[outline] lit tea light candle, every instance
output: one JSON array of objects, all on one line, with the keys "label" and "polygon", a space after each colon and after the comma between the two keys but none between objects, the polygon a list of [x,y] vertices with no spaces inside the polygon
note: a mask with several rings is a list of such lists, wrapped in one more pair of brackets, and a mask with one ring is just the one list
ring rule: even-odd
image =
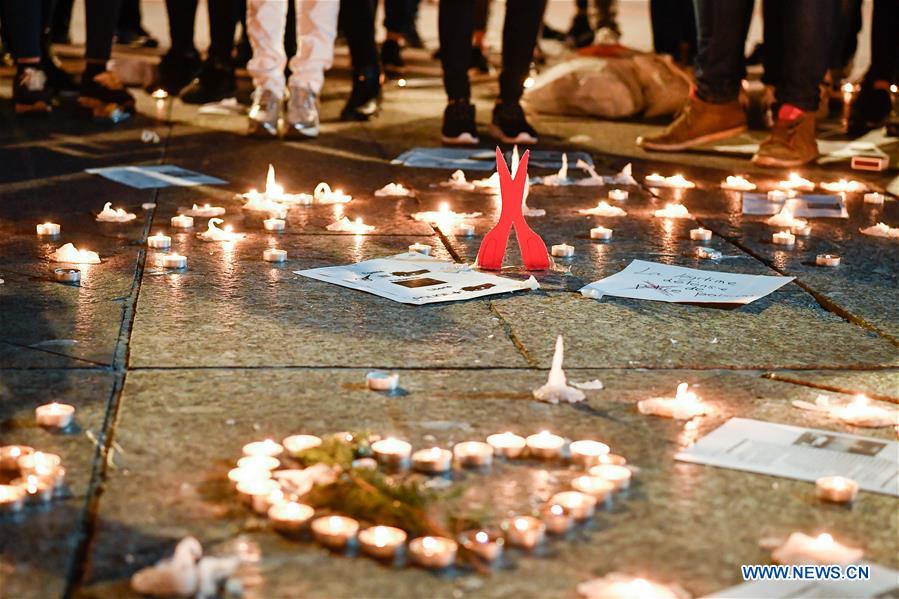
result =
[{"label": "lit tea light candle", "polygon": [[267,231],[283,231],[285,228],[285,220],[277,218],[270,218],[263,221],[264,229]]},{"label": "lit tea light candle", "polygon": [[839,256],[830,254],[820,254],[816,256],[816,265],[820,266],[835,267],[840,265],[841,259]]},{"label": "lit tea light candle", "polygon": [[25,490],[27,501],[31,503],[48,503],[53,499],[55,488],[54,484],[50,480],[33,475],[26,476],[28,477],[14,479],[10,484],[20,487]]},{"label": "lit tea light candle", "polygon": [[409,543],[409,556],[414,563],[425,568],[438,569],[449,567],[454,563],[458,549],[458,544],[454,541],[444,537],[427,536],[414,539]]},{"label": "lit tea light candle", "polygon": [[106,202],[102,211],[96,215],[96,220],[99,222],[116,222],[121,223],[130,221],[136,219],[136,214],[128,212],[122,208],[114,209],[111,208],[111,202]]},{"label": "lit tea light candle", "polygon": [[636,578],[622,573],[612,573],[602,577],[581,583],[577,586],[577,590],[580,595],[587,598],[618,599],[683,599],[686,595],[682,590],[649,581],[642,578]]},{"label": "lit tea light candle", "polygon": [[412,461],[412,468],[417,471],[432,474],[443,473],[449,471],[452,465],[453,454],[451,451],[437,447],[419,450],[413,453],[411,457]]},{"label": "lit tea light candle", "polygon": [[542,542],[545,536],[546,528],[545,524],[540,520],[531,516],[518,516],[506,520],[502,523],[502,527],[506,541],[511,545],[527,549],[532,549]]},{"label": "lit tea light candle", "polygon": [[[260,476],[253,478],[248,478],[237,483],[236,489],[242,501],[251,505],[255,511],[261,511],[258,508],[274,490],[280,489],[279,483],[273,479]],[[267,506],[264,511],[267,511]]]},{"label": "lit tea light candle", "polygon": [[859,229],[860,232],[865,235],[888,238],[899,238],[899,227],[891,227],[883,222],[879,222],[872,226]]},{"label": "lit tea light candle", "polygon": [[399,183],[390,182],[374,192],[374,197],[408,197],[413,195],[413,192]]},{"label": "lit tea light candle", "polygon": [[576,464],[582,466],[590,466],[598,463],[601,456],[609,453],[610,449],[608,445],[594,440],[580,440],[572,442],[569,446],[572,461]]},{"label": "lit tea light candle", "polygon": [[766,220],[766,224],[778,227],[799,227],[807,225],[807,221],[794,216],[791,206],[785,204],[779,213],[772,216]]},{"label": "lit tea light candle", "polygon": [[176,269],[183,269],[187,267],[187,257],[176,253],[160,256],[159,263],[163,268]]},{"label": "lit tea light candle", "polygon": [[177,215],[171,218],[171,226],[174,228],[186,229],[194,227],[194,220],[191,216],[183,215]]},{"label": "lit tea light candle", "polygon": [[796,237],[788,231],[784,231],[782,232],[778,232],[773,234],[772,239],[773,244],[777,245],[788,246],[794,246]]},{"label": "lit tea light candle", "polygon": [[255,188],[240,196],[248,202],[242,207],[245,209],[266,212],[273,214],[284,214],[287,208],[280,204],[307,205],[312,203],[313,197],[308,194],[294,194],[286,193],[283,186],[276,182],[274,166],[270,164],[267,173],[264,191],[260,193]]},{"label": "lit tea light candle", "polygon": [[21,455],[17,461],[18,467],[25,476],[32,474],[40,476],[45,476],[52,475],[61,465],[61,457],[55,454],[36,451]]},{"label": "lit tea light candle", "polygon": [[827,191],[838,193],[855,193],[867,191],[867,185],[859,181],[853,180],[839,179],[841,180],[830,182],[824,182],[820,183],[821,188]]},{"label": "lit tea light candle", "polygon": [[378,371],[373,371],[366,374],[366,383],[369,390],[390,392],[397,390],[399,379],[399,373],[390,373]]},{"label": "lit tea light candle", "polygon": [[[414,220],[427,223],[439,229],[445,233],[452,231],[454,227],[459,235],[459,227],[464,224],[466,219],[475,218],[481,216],[481,212],[467,213],[458,213],[450,210],[448,202],[441,202],[437,211],[427,211],[415,213],[412,216]],[[472,225],[464,225],[469,228]]]},{"label": "lit tea light candle", "polygon": [[551,252],[552,256],[568,258],[574,256],[574,247],[570,245],[564,244],[560,244],[551,246]]},{"label": "lit tea light candle", "polygon": [[803,409],[821,412],[827,416],[853,426],[866,427],[876,427],[899,426],[899,410],[889,409],[872,404],[869,398],[864,395],[857,395],[849,402],[832,403],[826,395],[819,394],[814,403],[798,400],[793,402],[793,406]]},{"label": "lit tea light candle", "polygon": [[295,534],[301,531],[307,524],[314,515],[315,511],[311,506],[293,501],[286,501],[273,504],[268,510],[267,515],[274,529],[279,532],[287,534]]},{"label": "lit tea light candle", "polygon": [[568,515],[577,520],[586,520],[594,515],[597,498],[592,494],[580,492],[581,491],[563,491],[552,496],[550,503],[561,506],[565,510]]},{"label": "lit tea light candle", "polygon": [[504,539],[498,534],[482,530],[468,531],[461,533],[460,538],[463,547],[486,562],[494,562],[501,556],[504,543]]},{"label": "lit tea light candle", "polygon": [[808,536],[800,532],[793,532],[786,542],[772,551],[772,558],[775,562],[783,564],[845,564],[857,562],[864,554],[863,550],[844,545],[837,541],[829,533],[822,533],[815,537]]},{"label": "lit tea light candle", "polygon": [[274,248],[266,248],[263,253],[263,257],[264,261],[274,263],[285,262],[287,257],[287,251],[282,249]]},{"label": "lit tea light candle", "polygon": [[418,243],[410,244],[407,251],[411,252],[418,253],[428,256],[431,254],[432,249],[430,245]]},{"label": "lit tea light candle", "polygon": [[164,235],[160,233],[155,234],[147,237],[147,243],[148,247],[156,249],[166,249],[171,247],[171,237]]},{"label": "lit tea light candle", "polygon": [[801,224],[797,225],[790,226],[790,231],[794,236],[801,237],[807,237],[811,235],[811,226],[807,224]]},{"label": "lit tea light candle", "polygon": [[582,475],[572,479],[571,486],[575,491],[592,496],[598,502],[605,501],[615,490],[615,485],[610,481],[601,477],[595,476],[589,475]]},{"label": "lit tea light candle", "polygon": [[322,439],[317,436],[305,434],[300,434],[296,435],[292,435],[283,439],[283,446],[291,456],[298,457],[306,450],[318,447],[322,444]]},{"label": "lit tea light candle", "polygon": [[466,441],[454,445],[453,449],[453,453],[458,462],[463,466],[476,468],[481,467],[486,467],[491,465],[494,452],[494,447],[487,443],[476,441]]},{"label": "lit tea light candle", "polygon": [[279,481],[271,480],[275,484],[270,486],[270,490],[268,494],[258,495],[252,497],[251,504],[253,510],[259,514],[266,515],[272,506],[288,502],[288,498],[285,492],[281,487]]},{"label": "lit tea light candle", "polygon": [[74,268],[56,268],[54,271],[54,278],[57,282],[64,283],[79,283],[81,279],[81,270]]},{"label": "lit tea light candle", "polygon": [[9,471],[19,470],[18,460],[23,456],[32,454],[36,451],[32,447],[21,445],[8,445],[4,446],[0,446],[0,470]]},{"label": "lit tea light candle", "polygon": [[605,464],[624,465],[628,464],[626,458],[622,456],[617,454],[610,453],[601,456],[598,458],[599,464]]},{"label": "lit tea light candle", "polygon": [[734,191],[752,191],[756,189],[756,185],[746,178],[740,175],[732,175],[727,177],[721,184],[722,189]]},{"label": "lit tea light candle", "polygon": [[270,472],[278,468],[280,464],[280,460],[276,457],[263,455],[253,455],[251,456],[245,456],[237,460],[237,469],[258,470]]},{"label": "lit tea light candle", "polygon": [[252,442],[243,446],[242,451],[245,456],[250,456],[259,455],[276,457],[281,455],[284,451],[284,447],[271,439],[264,439],[266,440]]},{"label": "lit tea light candle", "polygon": [[578,214],[607,217],[621,217],[627,215],[626,211],[619,207],[614,206],[603,200],[598,202],[597,206],[587,209],[579,209]]},{"label": "lit tea light candle", "polygon": [[223,224],[223,220],[219,218],[210,218],[207,224],[207,230],[197,234],[197,238],[209,242],[231,242],[242,238],[243,234],[234,233],[231,225],[226,225],[223,230],[218,228],[218,224]]},{"label": "lit tea light candle", "polygon": [[344,216],[343,218],[327,226],[326,229],[333,232],[345,232],[357,234],[362,234],[371,232],[375,230],[375,227],[364,223],[361,217],[357,217],[354,221],[350,221],[348,217]]},{"label": "lit tea light candle", "polygon": [[395,467],[402,467],[408,462],[411,451],[411,443],[390,437],[385,439],[379,440],[371,444],[371,448],[378,462],[385,465]]},{"label": "lit tea light candle", "polygon": [[601,226],[590,229],[590,239],[606,240],[611,239],[614,230]]},{"label": "lit tea light candle", "polygon": [[816,481],[816,496],[823,501],[835,503],[850,503],[856,500],[859,490],[859,486],[857,482],[849,478],[838,476],[819,477]]},{"label": "lit tea light candle", "polygon": [[493,449],[494,455],[510,458],[515,458],[521,455],[526,446],[526,442],[525,438],[511,432],[506,432],[489,435],[486,440]]},{"label": "lit tea light candle", "polygon": [[341,516],[326,516],[312,520],[311,527],[315,539],[322,545],[331,549],[341,549],[345,547],[355,539],[359,529],[359,522],[352,518]]},{"label": "lit tea light candle", "polygon": [[815,187],[815,183],[800,176],[798,173],[792,172],[788,177],[788,179],[778,182],[777,187],[784,190],[795,190],[812,191]]},{"label": "lit tea light candle", "polygon": [[100,264],[100,259],[97,253],[89,250],[79,249],[72,244],[68,242],[56,250],[49,256],[52,261],[58,262],[78,264]]},{"label": "lit tea light candle", "polygon": [[55,236],[59,235],[61,231],[61,227],[59,224],[48,222],[40,224],[36,224],[36,234],[40,236]]},{"label": "lit tea light candle", "polygon": [[625,466],[606,464],[601,464],[590,468],[589,474],[594,477],[598,477],[606,480],[613,484],[616,491],[627,489],[630,485],[632,474],[631,470]]},{"label": "lit tea light candle", "polygon": [[314,190],[313,195],[316,202],[327,204],[344,204],[349,202],[352,200],[352,196],[345,194],[340,188],[332,190],[328,183],[324,182],[320,182]]},{"label": "lit tea light candle", "polygon": [[404,531],[398,528],[389,526],[374,526],[362,530],[358,535],[359,546],[363,552],[377,559],[393,559],[406,541],[407,535]]},{"label": "lit tea light candle", "polygon": [[653,415],[680,420],[687,420],[710,413],[710,408],[699,399],[695,392],[690,391],[688,383],[680,383],[677,388],[675,398],[658,397],[639,401],[636,406],[641,414]]},{"label": "lit tea light candle", "polygon": [[46,428],[61,429],[67,428],[73,421],[75,412],[75,406],[53,402],[39,406],[35,410],[36,421],[38,425]]},{"label": "lit tea light candle", "polygon": [[531,456],[543,459],[555,459],[560,457],[565,443],[565,439],[548,431],[544,430],[536,434],[531,435],[526,438],[526,445]]},{"label": "lit tea light candle", "polygon": [[561,505],[555,504],[550,504],[541,509],[541,519],[550,534],[560,535],[564,534],[570,530],[574,523],[572,517],[566,513],[565,509]]},{"label": "lit tea light candle", "polygon": [[680,174],[676,174],[671,176],[666,177],[658,174],[659,173],[653,173],[646,176],[644,180],[650,187],[659,187],[681,189],[688,189],[695,188],[695,183],[688,180]]},{"label": "lit tea light candle", "polygon": [[25,501],[27,493],[22,487],[13,485],[0,484],[0,514],[5,513],[14,513],[21,510]]},{"label": "lit tea light candle", "polygon": [[615,201],[622,201],[627,200],[629,196],[629,192],[627,190],[617,189],[613,189],[608,191],[608,199]]},{"label": "lit tea light candle", "polygon": [[864,201],[865,203],[881,205],[885,202],[885,195],[881,193],[877,192],[873,192],[864,194]]},{"label": "lit tea light candle", "polygon": [[[270,479],[272,476],[271,470],[257,467],[241,467],[239,466],[228,471],[228,479],[236,486],[241,483],[256,480],[261,480]],[[266,456],[247,456],[252,458],[261,457],[268,457]]]},{"label": "lit tea light candle", "polygon": [[691,218],[692,216],[685,205],[668,203],[664,208],[655,210],[653,215],[656,217],[677,219],[684,218]]},{"label": "lit tea light candle", "polygon": [[712,237],[712,231],[701,227],[700,228],[690,229],[690,239],[696,241],[710,241]]},{"label": "lit tea light candle", "polygon": [[179,208],[178,213],[184,216],[202,218],[208,218],[221,216],[226,213],[226,209],[218,206],[213,206],[207,203],[202,206],[195,204],[190,208]]}]

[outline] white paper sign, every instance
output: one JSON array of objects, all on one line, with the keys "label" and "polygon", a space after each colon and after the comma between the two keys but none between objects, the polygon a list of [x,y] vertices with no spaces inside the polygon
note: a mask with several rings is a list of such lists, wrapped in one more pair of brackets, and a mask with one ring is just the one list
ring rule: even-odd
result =
[{"label": "white paper sign", "polygon": [[842,197],[838,195],[806,195],[796,198],[791,198],[779,200],[771,200],[765,194],[751,193],[743,193],[742,200],[742,213],[749,215],[773,215],[779,213],[786,205],[795,217],[808,218],[848,218],[848,212]]},{"label": "white paper sign", "polygon": [[813,482],[823,476],[843,476],[855,480],[862,490],[899,496],[899,442],[740,418],[733,418],[688,448],[675,455],[677,460]]},{"label": "white paper sign", "polygon": [[536,282],[521,282],[472,270],[467,266],[426,256],[414,252],[342,266],[327,267],[298,271],[294,274],[378,295],[398,302],[416,305],[470,299],[479,297],[535,288]]},{"label": "white paper sign", "polygon": [[186,187],[204,185],[217,185],[227,183],[224,180],[173,165],[142,165],[140,166],[122,166],[86,169],[87,173],[98,175],[115,182],[139,189],[161,188],[173,186]]},{"label": "white paper sign", "polygon": [[597,299],[605,295],[665,302],[746,304],[765,296],[791,281],[793,277],[750,275],[694,269],[639,260],[634,260],[623,270],[611,276],[590,284],[580,290],[583,295]]},{"label": "white paper sign", "polygon": [[899,571],[874,564],[867,564],[869,568],[870,579],[864,580],[772,580],[748,582],[708,595],[702,599],[757,599],[763,597],[767,599],[867,599],[895,597],[899,596]]}]

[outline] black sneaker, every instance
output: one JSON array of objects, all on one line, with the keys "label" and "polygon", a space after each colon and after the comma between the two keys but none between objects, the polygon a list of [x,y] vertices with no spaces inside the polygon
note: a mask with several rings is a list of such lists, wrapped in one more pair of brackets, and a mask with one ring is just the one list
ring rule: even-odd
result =
[{"label": "black sneaker", "polygon": [[354,72],[352,91],[341,113],[341,121],[366,121],[377,114],[380,109],[381,91],[381,75],[378,66],[374,65]]},{"label": "black sneaker", "polygon": [[443,143],[453,145],[475,145],[479,143],[475,118],[475,107],[467,100],[456,100],[449,103],[445,109],[441,134]]},{"label": "black sneaker", "polygon": [[416,26],[413,24],[408,31],[404,34],[404,38],[405,42],[408,47],[418,49],[422,49],[425,47],[420,35],[418,31]]},{"label": "black sneaker", "polygon": [[62,95],[78,95],[79,87],[73,76],[61,68],[54,59],[45,55],[41,61],[41,67],[47,77],[47,84],[54,93]]},{"label": "black sneaker", "polygon": [[52,111],[52,91],[47,83],[47,76],[38,64],[18,65],[13,87],[13,99],[14,109],[17,114],[35,114],[48,113]]},{"label": "black sneaker", "polygon": [[492,71],[491,65],[482,50],[479,46],[472,46],[470,69],[480,75],[490,75]]},{"label": "black sneaker", "polygon": [[236,68],[245,69],[249,61],[252,57],[252,47],[247,36],[244,34],[240,39],[237,44],[234,51],[234,64]]},{"label": "black sneaker", "polygon": [[170,50],[161,60],[158,66],[157,78],[146,90],[151,93],[160,89],[166,92],[170,96],[176,96],[197,77],[202,65],[199,55],[195,52],[173,54]]},{"label": "black sneaker", "polygon": [[184,91],[181,96],[182,101],[188,104],[203,104],[220,101],[226,98],[234,97],[236,92],[236,80],[233,66],[213,59],[207,59],[204,64],[199,75]]},{"label": "black sneaker", "polygon": [[490,130],[495,137],[508,144],[532,145],[537,143],[538,137],[536,130],[527,122],[524,112],[519,103],[511,103],[497,102],[494,108]]},{"label": "black sneaker", "polygon": [[545,39],[559,41],[565,41],[566,37],[565,33],[552,27],[544,21],[541,33],[542,38]]},{"label": "black sneaker", "polygon": [[860,134],[883,126],[889,118],[892,108],[892,99],[890,93],[887,89],[875,88],[864,82],[858,95],[854,100],[851,106],[848,121],[848,133],[853,134]]},{"label": "black sneaker", "polygon": [[88,72],[82,77],[81,92],[77,103],[84,109],[88,111],[94,120],[115,123],[128,119],[135,111],[135,100],[127,90],[117,76],[112,71],[105,71],[92,76]]},{"label": "black sneaker", "polygon": [[590,24],[587,14],[577,14],[573,20],[569,30],[566,35],[566,41],[573,46],[578,48],[588,46],[593,43],[595,34],[593,29]]},{"label": "black sneaker", "polygon": [[401,54],[401,48],[399,43],[395,40],[388,39],[381,45],[381,61],[384,69],[387,74],[400,73],[404,71],[406,66]]}]

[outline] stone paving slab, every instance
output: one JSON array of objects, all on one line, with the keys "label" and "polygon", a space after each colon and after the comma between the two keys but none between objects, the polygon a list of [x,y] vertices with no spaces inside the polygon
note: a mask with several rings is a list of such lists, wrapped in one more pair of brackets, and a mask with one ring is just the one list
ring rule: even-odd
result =
[{"label": "stone paving slab", "polygon": [[[364,390],[364,370],[211,370],[136,371],[128,374],[116,438],[123,451],[101,499],[97,533],[90,561],[90,577],[79,597],[127,597],[127,575],[166,554],[182,535],[194,534],[210,547],[240,537],[262,547],[261,581],[250,596],[377,597],[521,596],[571,597],[577,582],[616,569],[683,585],[696,596],[738,583],[741,563],[766,563],[768,555],[756,545],[761,537],[827,530],[845,542],[865,547],[868,559],[888,566],[897,567],[895,499],[865,492],[852,510],[820,505],[814,498],[811,484],[672,461],[675,452],[734,416],[801,425],[812,424],[805,413],[790,407],[790,400],[815,398],[815,389],[768,380],[756,374],[715,371],[581,371],[568,373],[574,381],[601,377],[607,389],[588,392],[588,404],[584,407],[543,405],[530,399],[530,391],[545,380],[545,372],[522,370],[447,371],[402,371],[400,382],[407,395],[392,398]],[[318,434],[357,428],[404,437],[417,446],[475,439],[506,429],[526,433],[546,428],[572,438],[595,438],[607,442],[639,469],[630,495],[599,516],[595,529],[579,540],[553,544],[547,557],[516,556],[517,567],[482,578],[465,575],[453,581],[414,570],[389,571],[367,560],[335,557],[308,543],[289,543],[269,532],[238,503],[224,478],[245,441],[302,432]],[[497,466],[495,477],[483,479],[469,474],[475,499],[491,488],[495,513],[526,510],[531,502],[574,474],[551,466]],[[670,393],[682,379],[697,385],[697,391],[716,411],[691,431],[675,421],[638,415],[634,403],[641,398]],[[893,438],[886,428],[863,433],[877,438]],[[815,420],[814,426],[845,432],[845,427]],[[153,501],[144,492],[153,487]]]},{"label": "stone paving slab", "polygon": [[842,371],[838,372],[820,371],[781,371],[769,373],[769,377],[779,380],[808,385],[819,389],[819,392],[827,394],[840,393],[853,395],[862,393],[876,399],[899,403],[899,373],[895,370],[885,370],[876,372],[860,372]]},{"label": "stone paving slab", "polygon": [[[142,283],[132,337],[130,363],[132,367],[243,366],[364,366],[376,367],[523,366],[527,364],[508,336],[500,319],[493,313],[489,301],[480,300],[416,307],[292,274],[295,270],[348,263],[405,252],[411,243],[426,241],[432,245],[436,257],[449,259],[436,237],[299,235],[288,233],[273,236],[255,229],[233,246],[199,241],[190,233],[176,234],[172,249],[190,257],[186,272],[164,273],[154,266],[158,254],[151,251]],[[263,250],[273,244],[288,251],[288,262],[276,267],[262,260]]]},{"label": "stone paving slab", "polygon": [[[62,595],[85,521],[85,497],[97,452],[91,437],[98,438],[101,434],[108,399],[112,390],[114,376],[106,372],[83,370],[45,370],[41,371],[4,371],[0,380],[0,444],[22,444],[32,446],[39,450],[60,455],[66,470],[68,497],[59,499],[45,507],[31,506],[15,517],[0,517],[0,594],[5,597],[44,599]],[[65,433],[54,433],[37,427],[34,421],[34,407],[53,400],[63,401],[76,407],[75,427]]]}]

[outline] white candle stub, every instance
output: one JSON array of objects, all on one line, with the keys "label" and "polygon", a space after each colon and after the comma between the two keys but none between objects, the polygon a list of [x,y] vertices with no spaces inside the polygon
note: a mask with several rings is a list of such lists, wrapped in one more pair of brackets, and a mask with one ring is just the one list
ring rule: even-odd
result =
[{"label": "white candle stub", "polygon": [[177,215],[171,218],[171,226],[174,228],[188,229],[194,227],[194,221],[193,217],[185,215]]},{"label": "white candle stub", "polygon": [[459,213],[450,209],[448,202],[441,202],[437,210],[426,211],[414,213],[412,217],[415,221],[425,222],[439,229],[444,233],[448,233],[459,227],[465,220],[475,218],[481,216],[481,212],[465,213]]},{"label": "white candle stub", "polygon": [[611,483],[616,491],[625,489],[629,487],[632,476],[632,472],[627,466],[610,464],[599,464],[590,468],[588,472],[590,476],[603,479]]},{"label": "white candle stub", "polygon": [[680,174],[676,174],[672,176],[665,177],[655,173],[647,175],[644,180],[646,184],[652,187],[659,187],[681,189],[688,189],[695,188],[695,183],[686,179]]},{"label": "white candle stub", "polygon": [[179,208],[178,212],[181,215],[192,217],[207,218],[222,216],[226,213],[226,209],[222,207],[212,206],[208,203],[201,206],[195,204],[190,208]]},{"label": "white candle stub", "polygon": [[816,265],[821,266],[834,267],[840,265],[841,259],[839,256],[830,254],[820,254],[816,256]]},{"label": "white candle stub", "polygon": [[579,209],[578,214],[607,217],[619,217],[626,216],[627,212],[623,209],[617,206],[614,206],[603,200],[598,202],[597,206],[587,209]]},{"label": "white candle stub", "polygon": [[875,204],[879,205],[884,203],[885,199],[885,195],[881,193],[877,192],[873,192],[864,194],[864,202],[866,203]]},{"label": "white candle stub", "polygon": [[674,398],[659,397],[639,401],[636,406],[641,414],[652,415],[681,420],[687,420],[710,413],[710,407],[703,403],[694,392],[688,390],[688,383],[683,382],[679,384]]},{"label": "white candle stub", "polygon": [[345,547],[351,540],[355,538],[359,528],[359,522],[349,517],[339,516],[327,516],[312,520],[311,527],[315,538],[320,544],[333,549],[337,549]]},{"label": "white candle stub", "polygon": [[19,486],[15,485],[0,484],[0,514],[9,513],[14,513],[22,510],[26,499],[27,493],[25,489]]},{"label": "white candle stub", "polygon": [[343,218],[327,226],[326,229],[333,232],[345,232],[357,234],[362,234],[371,232],[375,230],[374,226],[367,225],[363,222],[361,217],[355,219],[355,221],[350,221],[348,217],[344,216]]},{"label": "white candle stub", "polygon": [[551,252],[552,256],[557,257],[564,257],[566,258],[574,256],[574,247],[570,245],[564,244],[560,244],[551,246]]},{"label": "white candle stub", "polygon": [[506,432],[489,435],[486,440],[493,449],[495,455],[511,458],[515,458],[521,455],[526,445],[526,441],[524,437],[515,434],[511,432]]},{"label": "white candle stub", "polygon": [[889,238],[899,238],[899,227],[891,227],[885,223],[879,221],[877,224],[866,228],[861,228],[860,232],[865,235]]},{"label": "white candle stub", "polygon": [[579,440],[572,442],[569,446],[569,450],[571,457],[573,463],[583,466],[589,466],[598,464],[601,456],[606,455],[610,452],[609,446],[604,443],[592,440]]},{"label": "white candle stub", "polygon": [[773,234],[772,239],[773,244],[777,245],[788,246],[794,246],[796,237],[788,231],[784,231],[782,232],[778,232]]},{"label": "white candle stub", "polygon": [[890,409],[873,404],[866,395],[857,395],[849,402],[844,401],[833,403],[827,395],[819,394],[814,403],[801,400],[794,401],[793,406],[802,409],[819,412],[828,417],[853,426],[875,428],[893,426],[899,426],[899,410]]},{"label": "white candle stub", "polygon": [[529,454],[533,457],[543,459],[556,459],[562,456],[562,451],[566,443],[565,439],[548,431],[544,430],[526,437],[526,444]]},{"label": "white candle stub", "polygon": [[164,235],[160,233],[155,234],[147,237],[147,243],[148,247],[158,249],[167,249],[171,247],[171,237]]},{"label": "white candle stub", "polygon": [[532,516],[518,516],[504,521],[501,526],[507,542],[511,545],[527,549],[531,549],[537,546],[545,538],[546,526],[542,521]]},{"label": "white candle stub", "polygon": [[35,410],[36,421],[39,426],[47,428],[60,429],[66,428],[73,422],[75,411],[75,406],[53,402],[39,406]]},{"label": "white candle stub", "polygon": [[130,221],[136,219],[136,214],[130,213],[123,209],[111,209],[111,202],[107,202],[104,206],[103,210],[95,217],[98,222],[116,222],[121,223]]},{"label": "white candle stub", "polygon": [[778,182],[777,187],[783,190],[791,190],[812,191],[815,187],[815,183],[800,176],[798,173],[792,172],[788,177],[788,179]]},{"label": "white candle stub", "polygon": [[562,367],[564,356],[564,346],[563,337],[559,335],[556,341],[554,354],[548,379],[546,384],[533,391],[533,396],[538,400],[550,403],[575,403],[585,400],[585,395],[582,391],[567,384],[567,378]]},{"label": "white candle stub", "polygon": [[389,559],[394,557],[406,541],[407,535],[404,531],[398,528],[389,526],[378,525],[366,529],[359,532],[358,537],[359,545],[363,552],[373,557],[380,559]]},{"label": "white candle stub", "polygon": [[293,501],[289,501],[281,503],[277,503],[271,506],[267,514],[273,528],[279,532],[288,533],[295,533],[301,530],[309,521],[313,517],[315,510],[310,506]]},{"label": "white candle stub", "polygon": [[389,373],[377,371],[373,371],[366,374],[366,382],[369,389],[377,391],[393,391],[397,389],[399,380],[399,373]]},{"label": "white candle stub", "polygon": [[187,265],[187,257],[176,253],[170,254],[161,256],[158,264],[164,268],[177,269],[184,269]]},{"label": "white candle stub", "polygon": [[81,272],[79,269],[71,268],[56,268],[54,271],[54,277],[57,282],[66,283],[78,283],[81,279]]},{"label": "white candle stub", "polygon": [[550,500],[551,504],[561,505],[569,515],[577,520],[582,520],[590,518],[594,515],[597,498],[592,495],[578,491],[563,491],[552,496]]},{"label": "white candle stub", "polygon": [[262,441],[251,442],[243,446],[242,451],[245,456],[269,456],[276,457],[282,454],[285,448],[280,444],[270,439],[266,439]]},{"label": "white candle stub", "polygon": [[601,226],[590,229],[590,238],[597,240],[606,240],[611,239],[614,230]]},{"label": "white candle stub", "polygon": [[408,197],[413,195],[413,192],[399,183],[390,182],[374,192],[374,197]]},{"label": "white candle stub", "polygon": [[697,257],[701,259],[716,260],[721,259],[723,255],[720,251],[707,247],[697,247],[695,251]]},{"label": "white candle stub", "polygon": [[498,559],[502,553],[504,543],[504,539],[499,535],[482,530],[474,530],[461,533],[460,537],[463,547],[477,556],[487,562],[492,562]]},{"label": "white candle stub", "polygon": [[98,264],[101,262],[97,253],[92,251],[77,249],[72,243],[68,243],[55,250],[50,256],[51,260],[57,262],[80,264]]},{"label": "white candle stub", "polygon": [[320,446],[323,440],[317,436],[305,434],[298,434],[286,437],[282,442],[283,447],[294,457],[298,456],[304,451]]},{"label": "white candle stub", "polygon": [[411,452],[411,443],[390,437],[388,438],[379,440],[372,443],[371,448],[376,459],[381,463],[390,466],[401,466],[408,462]]},{"label": "white candle stub", "polygon": [[418,243],[414,243],[408,247],[408,251],[422,254],[428,256],[431,254],[432,249],[430,245]]},{"label": "white candle stub", "polygon": [[674,204],[668,203],[665,207],[654,211],[654,216],[656,217],[677,219],[684,218],[693,218],[686,206],[679,204]]},{"label": "white candle stub", "polygon": [[794,236],[801,237],[809,237],[811,234],[811,225],[805,224],[798,225],[794,225],[790,227],[790,231]]},{"label": "white candle stub", "polygon": [[490,444],[478,441],[464,441],[454,445],[453,450],[454,456],[462,466],[477,468],[489,466],[492,464],[492,460],[495,450]]},{"label": "white candle stub", "polygon": [[773,550],[771,556],[773,561],[782,564],[837,564],[841,565],[857,562],[864,554],[863,549],[846,546],[835,540],[830,534],[822,533],[815,537],[809,536],[799,532],[793,532],[785,542]]},{"label": "white candle stub", "polygon": [[455,190],[470,191],[476,187],[472,182],[468,182],[463,171],[460,169],[453,172],[448,180],[442,181],[440,184],[441,187],[447,187]]},{"label": "white candle stub", "polygon": [[853,180],[839,179],[841,180],[830,182],[824,182],[820,183],[821,188],[827,191],[838,193],[857,193],[867,191],[867,185],[859,181]]},{"label": "white candle stub", "polygon": [[265,188],[261,193],[254,189],[239,196],[247,201],[243,208],[248,210],[266,212],[276,216],[284,214],[289,205],[310,205],[313,199],[311,195],[302,193],[296,194],[286,193],[283,186],[276,182],[274,166],[270,164],[267,172]]},{"label": "white candle stub", "polygon": [[594,579],[578,584],[577,592],[586,599],[688,599],[690,595],[684,590],[677,586],[667,586],[644,579],[621,573],[613,572],[603,577]]},{"label": "white candle stub", "polygon": [[263,257],[264,261],[268,262],[277,263],[286,261],[287,255],[287,251],[282,249],[274,248],[266,248],[263,253]]},{"label": "white candle stub", "polygon": [[313,195],[314,198],[317,203],[326,204],[344,204],[349,202],[352,200],[352,196],[345,193],[339,188],[332,190],[329,184],[325,182],[320,182],[314,190]]},{"label": "white candle stub", "polygon": [[792,209],[790,206],[785,204],[779,213],[772,216],[766,220],[766,224],[778,227],[801,227],[807,225],[807,221],[806,220],[794,217]]},{"label": "white candle stub", "polygon": [[419,450],[413,453],[411,457],[413,470],[426,473],[441,473],[449,471],[452,466],[453,454],[451,451],[438,447],[431,447],[431,448]]},{"label": "white candle stub", "polygon": [[283,231],[285,228],[285,220],[277,218],[270,218],[263,221],[264,229],[267,231]]},{"label": "white candle stub", "polygon": [[48,222],[40,224],[36,224],[36,234],[40,236],[55,236],[59,235],[61,231],[61,227],[59,224]]},{"label": "white candle stub", "polygon": [[608,199],[615,201],[622,201],[627,200],[629,196],[629,192],[627,190],[617,189],[613,189],[608,191]]},{"label": "white candle stub", "polygon": [[816,495],[820,500],[835,503],[850,503],[854,501],[858,495],[859,487],[858,483],[852,479],[840,476],[828,476],[816,479]]},{"label": "white candle stub", "polygon": [[409,543],[409,556],[414,563],[425,568],[440,569],[448,567],[454,563],[458,547],[457,543],[450,539],[443,537],[426,536],[414,539]]},{"label": "white candle stub", "polygon": [[729,175],[721,184],[721,188],[726,190],[737,191],[752,191],[756,189],[756,185],[746,178],[740,175]]},{"label": "white candle stub", "polygon": [[711,240],[712,236],[712,231],[701,227],[700,228],[690,229],[690,239],[696,241],[707,241]]},{"label": "white candle stub", "polygon": [[226,225],[223,229],[219,229],[217,225],[223,224],[223,220],[219,218],[210,218],[207,224],[207,230],[197,234],[197,238],[209,242],[231,242],[243,238],[243,234],[233,233],[231,225]]}]

